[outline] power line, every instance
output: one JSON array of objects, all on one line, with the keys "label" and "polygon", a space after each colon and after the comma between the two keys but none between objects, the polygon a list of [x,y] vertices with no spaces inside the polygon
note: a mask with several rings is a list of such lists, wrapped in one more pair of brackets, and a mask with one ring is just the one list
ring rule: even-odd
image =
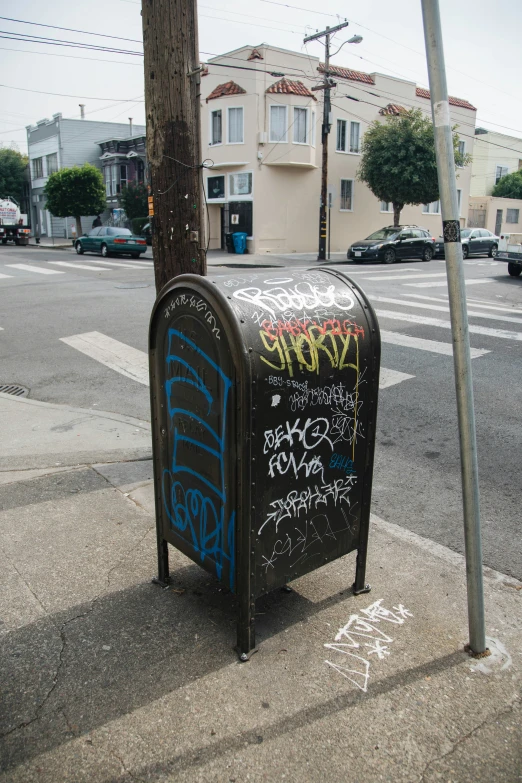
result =
[{"label": "power line", "polygon": [[73,32],[100,37],[108,38],[116,40],[121,40],[131,42],[142,43],[142,41],[135,39],[124,38],[122,37],[98,33],[53,25],[23,20],[0,16],[0,19],[20,24],[25,24],[70,32]]},{"label": "power line", "polygon": [[70,59],[75,59],[90,62],[97,62],[113,64],[132,65],[130,66],[142,67],[142,63],[137,62],[110,60],[99,58],[88,58],[60,53],[42,52],[30,50],[26,50],[7,47],[0,47],[0,50],[18,53],[26,53],[44,56],[60,57]]},{"label": "power line", "polygon": [[34,93],[56,96],[57,97],[80,98],[88,100],[123,102],[128,102],[135,99],[102,98],[82,95],[64,94],[18,87],[2,84],[0,84],[0,88],[4,88],[19,91],[24,91]]}]

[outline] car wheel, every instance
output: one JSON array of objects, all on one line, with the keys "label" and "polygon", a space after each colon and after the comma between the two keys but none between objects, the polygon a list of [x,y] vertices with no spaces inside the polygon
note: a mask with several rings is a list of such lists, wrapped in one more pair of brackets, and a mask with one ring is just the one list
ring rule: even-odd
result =
[{"label": "car wheel", "polygon": [[392,248],[387,248],[384,253],[383,262],[386,264],[392,264],[395,262],[396,258],[396,254],[394,249]]},{"label": "car wheel", "polygon": [[489,251],[489,256],[490,258],[494,258],[497,256],[498,250],[498,246],[496,245],[492,245]]},{"label": "car wheel", "polygon": [[3,245],[6,245],[7,243],[7,239],[3,239],[1,240]]},{"label": "car wheel", "polygon": [[130,256],[133,259],[139,259],[140,255],[139,253],[131,253]]},{"label": "car wheel", "polygon": [[509,275],[513,277],[517,277],[521,275],[522,271],[522,266],[509,262],[508,265],[508,271]]},{"label": "car wheel", "polygon": [[109,253],[107,245],[105,243],[101,245],[101,256],[105,258],[109,256]]},{"label": "car wheel", "polygon": [[434,253],[432,248],[428,246],[423,249],[422,258],[423,261],[428,262],[432,260]]},{"label": "car wheel", "polygon": [[467,259],[469,255],[469,249],[467,245],[462,245],[462,251],[464,260],[465,259]]},{"label": "car wheel", "polygon": [[76,252],[78,255],[82,255],[84,252],[84,250],[80,242],[78,241],[77,240],[75,247]]}]

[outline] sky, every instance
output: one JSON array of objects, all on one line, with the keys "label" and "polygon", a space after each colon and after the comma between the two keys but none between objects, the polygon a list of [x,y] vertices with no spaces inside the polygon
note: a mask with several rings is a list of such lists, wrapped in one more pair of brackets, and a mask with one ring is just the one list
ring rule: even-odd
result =
[{"label": "sky", "polygon": [[[14,146],[26,153],[26,126],[60,111],[64,117],[79,118],[79,103],[85,103],[86,119],[125,122],[131,116],[135,124],[144,124],[142,36],[140,0],[53,0],[52,4],[34,0],[19,0],[15,3],[0,2],[0,44],[1,80],[0,146]],[[360,45],[347,45],[331,60],[333,64],[371,73],[377,71],[428,86],[420,0],[370,0],[349,5],[338,0],[241,0],[202,0],[198,5],[201,60],[247,45],[265,43],[322,58],[323,47],[318,41],[303,45],[303,37],[348,19],[350,25],[336,35],[332,50],[356,33],[363,36]],[[519,41],[522,28],[522,3],[518,0],[440,0],[449,94],[466,99],[478,108],[477,125],[522,139],[522,48]],[[46,37],[76,44],[116,48],[138,53],[121,54],[19,40],[19,36]],[[23,22],[71,28],[79,32],[52,29]],[[87,31],[109,37],[86,35]]]}]

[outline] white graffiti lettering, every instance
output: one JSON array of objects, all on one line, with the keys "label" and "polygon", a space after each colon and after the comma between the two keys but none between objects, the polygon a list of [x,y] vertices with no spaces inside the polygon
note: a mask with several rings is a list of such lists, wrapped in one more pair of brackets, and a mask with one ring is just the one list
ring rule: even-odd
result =
[{"label": "white graffiti lettering", "polygon": [[304,424],[300,427],[300,418],[296,419],[292,425],[287,421],[284,426],[279,426],[274,430],[265,430],[264,435],[264,455],[270,451],[279,449],[282,444],[286,444],[291,449],[294,445],[294,437],[297,444],[301,444],[305,450],[310,450],[316,448],[323,441],[327,441],[333,450],[333,445],[331,440],[327,437],[330,426],[326,418],[319,417],[313,420],[308,418]]},{"label": "white graffiti lettering", "polygon": [[[234,291],[233,296],[237,299],[248,303],[267,312],[275,318],[277,313],[289,309],[293,311],[301,311],[307,308],[328,307],[345,312],[352,311],[356,302],[348,290],[344,289],[336,291],[335,285],[318,285],[307,282],[297,283],[292,287],[277,286],[265,289],[254,287],[245,288]],[[290,283],[294,281],[285,279],[283,283]]]}]

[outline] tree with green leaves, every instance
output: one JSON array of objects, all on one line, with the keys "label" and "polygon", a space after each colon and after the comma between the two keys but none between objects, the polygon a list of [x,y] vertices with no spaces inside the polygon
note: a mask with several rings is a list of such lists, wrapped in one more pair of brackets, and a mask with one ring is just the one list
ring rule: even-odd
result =
[{"label": "tree with green leaves", "polygon": [[[400,225],[400,213],[406,204],[418,205],[431,203],[439,198],[433,123],[420,109],[413,109],[393,116],[386,116],[384,123],[377,120],[371,123],[363,138],[361,162],[357,175],[358,179],[366,184],[379,200],[393,204],[394,225]],[[472,156],[460,154],[458,147],[459,137],[454,128],[453,139],[456,166],[464,166],[470,162]]]},{"label": "tree with green leaves", "polygon": [[93,165],[86,163],[81,167],[77,166],[63,169],[51,175],[46,183],[44,191],[46,196],[46,207],[55,217],[75,217],[78,236],[82,235],[81,216],[95,215],[105,210],[106,206],[106,197],[104,181],[101,172]]},{"label": "tree with green leaves", "polygon": [[0,150],[0,198],[13,197],[20,205],[23,195],[23,187],[28,158],[17,151],[9,148],[4,148]]},{"label": "tree with green leaves", "polygon": [[123,188],[120,198],[120,203],[130,221],[136,218],[146,217],[148,213],[148,194],[147,187],[143,184],[132,184],[132,183]]},{"label": "tree with green leaves", "polygon": [[518,170],[501,178],[492,190],[492,195],[498,197],[518,199],[522,199],[522,170]]}]

